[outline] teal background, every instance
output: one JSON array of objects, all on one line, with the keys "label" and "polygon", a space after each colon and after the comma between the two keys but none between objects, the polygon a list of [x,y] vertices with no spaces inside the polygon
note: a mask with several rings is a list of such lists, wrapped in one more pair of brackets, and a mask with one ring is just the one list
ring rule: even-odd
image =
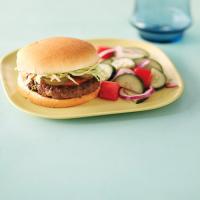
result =
[{"label": "teal background", "polygon": [[[169,106],[156,110],[146,112],[70,120],[50,120],[33,117],[19,111],[10,105],[6,98],[0,85],[0,200],[64,200],[68,199],[73,200],[134,200],[200,200],[200,85],[200,64],[199,60],[200,42],[200,1],[193,0],[192,9],[194,24],[181,41],[173,44],[157,45],[165,51],[176,65],[185,82],[185,91],[182,98]],[[84,38],[113,37],[117,38],[140,39],[135,29],[130,26],[128,20],[132,10],[133,0],[72,0],[44,1],[36,0],[1,1],[0,12],[0,57],[8,52],[35,40],[51,36],[62,35]]]}]

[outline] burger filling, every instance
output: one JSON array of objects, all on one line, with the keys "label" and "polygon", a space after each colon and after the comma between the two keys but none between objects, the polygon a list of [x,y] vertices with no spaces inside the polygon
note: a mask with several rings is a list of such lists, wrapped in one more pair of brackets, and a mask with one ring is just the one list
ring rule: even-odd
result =
[{"label": "burger filling", "polygon": [[101,78],[99,75],[100,74],[97,69],[98,68],[93,67],[93,68],[89,67],[91,68],[87,68],[78,70],[72,72],[57,74],[38,75],[29,73],[20,73],[27,87],[31,90],[38,93],[43,96],[55,99],[64,99],[77,98],[91,93],[95,91],[99,86]]}]

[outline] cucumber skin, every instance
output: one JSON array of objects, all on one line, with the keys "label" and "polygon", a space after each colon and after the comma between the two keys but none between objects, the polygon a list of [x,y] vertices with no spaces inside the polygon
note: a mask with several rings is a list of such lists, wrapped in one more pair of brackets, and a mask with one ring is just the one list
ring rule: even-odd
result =
[{"label": "cucumber skin", "polygon": [[148,98],[143,98],[145,99],[136,100],[135,103],[138,104],[145,102]]},{"label": "cucumber skin", "polygon": [[113,71],[109,79],[107,80],[110,81],[115,77],[117,71],[111,64],[111,66],[113,70]]}]

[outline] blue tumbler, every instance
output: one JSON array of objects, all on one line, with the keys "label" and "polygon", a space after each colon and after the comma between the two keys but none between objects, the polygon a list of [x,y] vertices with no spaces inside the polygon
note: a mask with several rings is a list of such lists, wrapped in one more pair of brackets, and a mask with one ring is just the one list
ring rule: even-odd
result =
[{"label": "blue tumbler", "polygon": [[185,30],[191,26],[192,20],[190,10],[190,0],[135,0],[135,5],[133,13],[131,19],[131,24],[137,28],[142,38],[152,41],[157,42],[171,42],[176,41],[181,38]]}]

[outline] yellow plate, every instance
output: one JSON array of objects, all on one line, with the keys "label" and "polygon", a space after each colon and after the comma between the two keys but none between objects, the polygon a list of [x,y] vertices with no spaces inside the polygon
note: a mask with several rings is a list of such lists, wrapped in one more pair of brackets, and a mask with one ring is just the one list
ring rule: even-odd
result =
[{"label": "yellow plate", "polygon": [[159,61],[162,65],[165,72],[168,77],[176,82],[180,87],[169,89],[165,88],[161,90],[154,93],[149,99],[144,102],[140,104],[136,104],[132,102],[119,99],[119,100],[115,102],[111,101],[104,100],[97,98],[85,104],[79,106],[68,108],[48,108],[35,105],[30,102],[21,96],[17,91],[16,78],[17,80],[17,72],[14,70],[16,66],[16,51],[11,53],[4,57],[1,61],[1,78],[4,89],[7,96],[10,101],[14,106],[23,111],[30,114],[37,116],[46,118],[59,119],[79,118],[84,117],[106,115],[121,113],[134,112],[150,110],[162,107],[167,105],[173,102],[179,98],[183,92],[184,87],[183,82],[180,76],[175,67],[167,56],[159,49],[151,44],[138,41],[131,40],[113,39],[93,39],[89,41],[95,45],[122,46],[133,46],[142,48],[146,50],[150,53],[152,57]]}]

